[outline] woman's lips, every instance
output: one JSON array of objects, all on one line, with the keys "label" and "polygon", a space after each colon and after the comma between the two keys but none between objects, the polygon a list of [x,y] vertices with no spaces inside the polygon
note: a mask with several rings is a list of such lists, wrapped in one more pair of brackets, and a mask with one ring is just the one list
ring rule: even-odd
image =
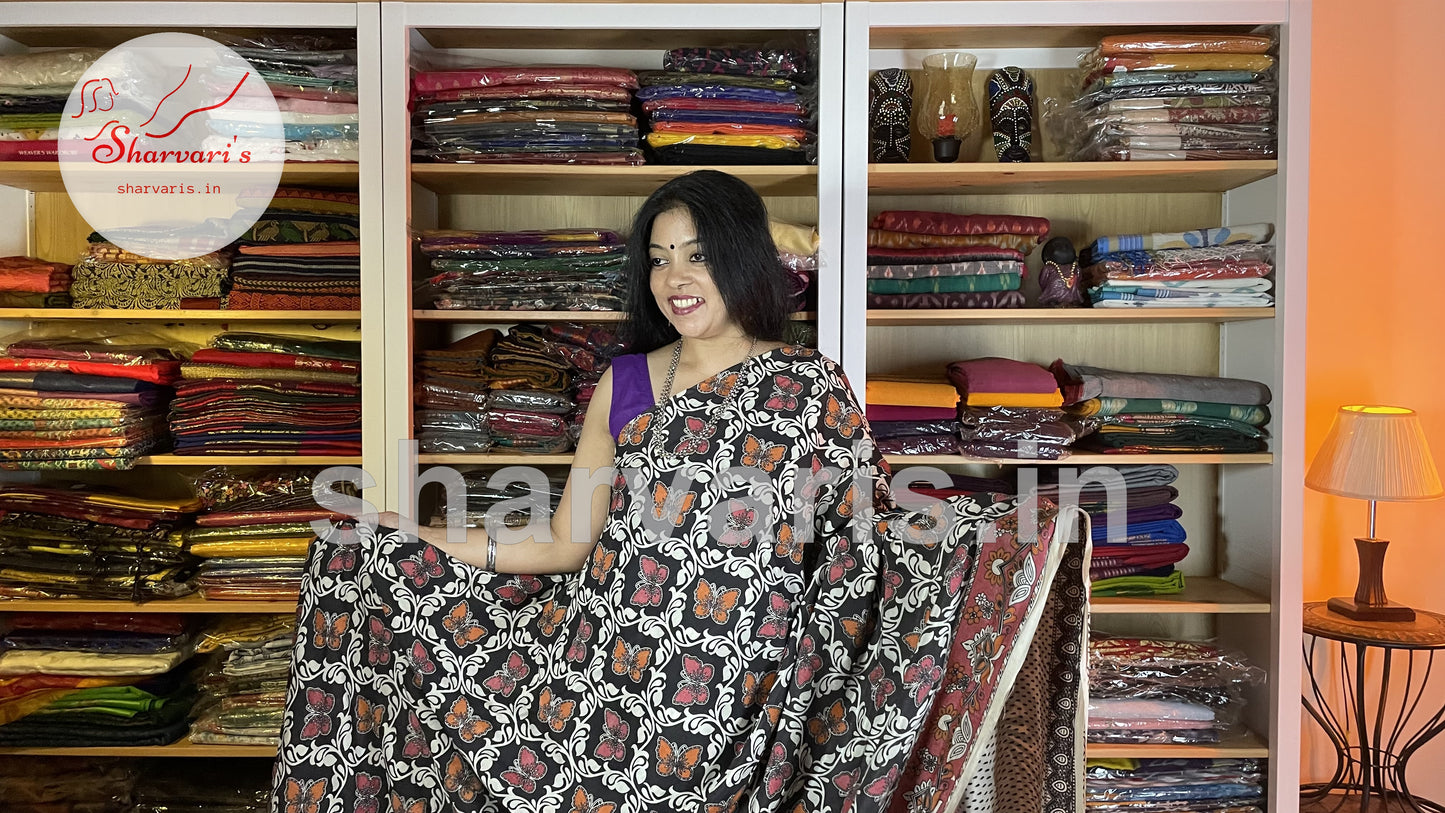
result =
[{"label": "woman's lips", "polygon": [[704,303],[703,299],[696,297],[692,297],[672,296],[668,300],[674,314],[678,316],[686,315],[694,311]]}]

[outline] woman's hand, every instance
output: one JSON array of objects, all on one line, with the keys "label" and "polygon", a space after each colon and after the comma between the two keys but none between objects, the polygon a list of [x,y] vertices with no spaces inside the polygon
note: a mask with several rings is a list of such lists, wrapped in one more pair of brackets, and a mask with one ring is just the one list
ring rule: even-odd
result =
[{"label": "woman's hand", "polygon": [[405,519],[396,512],[378,512],[377,519],[378,526],[395,529],[400,529]]}]

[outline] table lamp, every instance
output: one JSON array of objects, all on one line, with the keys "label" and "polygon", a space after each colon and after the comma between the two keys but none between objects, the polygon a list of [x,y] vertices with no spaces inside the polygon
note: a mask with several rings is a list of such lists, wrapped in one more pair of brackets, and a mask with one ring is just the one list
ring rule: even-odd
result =
[{"label": "table lamp", "polygon": [[1339,597],[1328,599],[1328,609],[1357,621],[1414,621],[1413,609],[1387,600],[1382,571],[1388,541],[1375,536],[1376,501],[1424,501],[1445,496],[1422,429],[1414,410],[1394,406],[1349,405],[1340,407],[1328,435],[1304,478],[1307,487],[1324,493],[1369,501],[1369,537],[1355,539],[1359,561],[1358,585],[1353,599]]}]

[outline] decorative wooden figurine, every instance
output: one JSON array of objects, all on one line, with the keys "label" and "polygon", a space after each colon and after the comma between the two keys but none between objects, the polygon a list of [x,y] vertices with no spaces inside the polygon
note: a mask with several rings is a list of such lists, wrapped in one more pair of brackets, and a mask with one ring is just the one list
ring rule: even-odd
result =
[{"label": "decorative wooden figurine", "polygon": [[1010,66],[994,70],[989,76],[986,87],[992,125],[994,146],[999,162],[1016,163],[1029,162],[1033,134],[1034,82],[1021,68]]},{"label": "decorative wooden figurine", "polygon": [[908,162],[911,148],[911,122],[913,87],[907,71],[902,69],[883,69],[873,73],[870,82],[869,122],[870,126],[870,163]]},{"label": "decorative wooden figurine", "polygon": [[1046,307],[1083,307],[1086,301],[1081,278],[1081,273],[1074,247],[1067,237],[1054,237],[1047,241],[1042,248],[1043,267],[1039,275],[1040,288],[1039,305]]}]

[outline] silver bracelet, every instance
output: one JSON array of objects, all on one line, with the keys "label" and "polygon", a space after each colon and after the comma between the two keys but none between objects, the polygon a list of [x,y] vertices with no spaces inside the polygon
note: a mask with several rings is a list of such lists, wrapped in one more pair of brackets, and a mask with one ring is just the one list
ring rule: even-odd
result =
[{"label": "silver bracelet", "polygon": [[490,571],[495,571],[496,561],[496,538],[489,535],[487,543],[487,552],[485,566],[485,570]]}]

